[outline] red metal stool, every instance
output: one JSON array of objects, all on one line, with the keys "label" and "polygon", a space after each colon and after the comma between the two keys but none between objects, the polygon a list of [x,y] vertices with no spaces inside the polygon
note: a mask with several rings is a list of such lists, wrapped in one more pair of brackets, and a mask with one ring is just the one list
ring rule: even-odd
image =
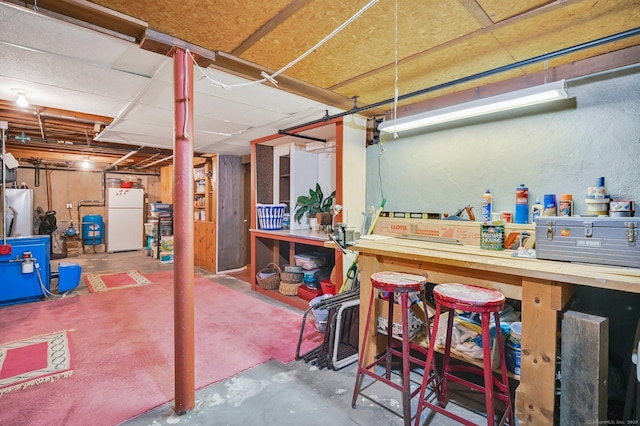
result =
[{"label": "red metal stool", "polygon": [[[497,291],[469,285],[452,283],[437,285],[433,291],[436,304],[436,312],[430,339],[431,342],[435,342],[442,308],[448,311],[448,318],[447,331],[440,386],[441,398],[438,404],[434,404],[424,399],[429,382],[423,382],[418,403],[415,425],[419,426],[422,409],[426,407],[466,425],[475,424],[447,410],[446,384],[448,380],[457,382],[477,391],[484,392],[487,416],[487,424],[492,426],[495,422],[494,409],[494,397],[504,401],[506,405],[506,410],[499,423],[503,424],[507,418],[510,425],[514,425],[513,411],[509,387],[505,357],[505,352],[500,328],[499,313],[503,308],[505,303],[505,296]],[[451,333],[456,309],[469,312],[480,313],[482,326],[483,368],[471,365],[450,365]],[[490,315],[494,313],[496,340],[500,358],[501,380],[493,376],[490,336]],[[484,387],[451,373],[462,372],[478,374],[484,376]],[[433,362],[435,345],[429,345],[427,364]]]},{"label": "red metal stool", "polygon": [[[425,364],[424,359],[420,359],[411,354],[411,349],[420,351],[426,359],[427,351],[423,346],[410,342],[409,318],[410,306],[409,293],[414,292],[418,294],[425,310],[426,327],[428,331],[429,320],[427,312],[427,302],[425,294],[426,280],[424,276],[395,272],[378,272],[371,276],[372,288],[362,344],[360,350],[357,373],[352,402],[352,407],[355,408],[358,395],[361,394],[363,381],[365,375],[370,377],[400,391],[402,395],[404,425],[411,425],[411,399],[421,391],[422,387],[418,385],[412,392],[410,379],[411,363],[420,368],[425,368],[423,386],[436,382],[437,376],[433,360],[430,364]],[[385,350],[378,358],[368,365],[364,365],[364,357],[366,350],[372,313],[376,311],[377,291],[389,292],[388,324],[387,341]],[[399,303],[402,315],[402,336],[401,343],[394,342],[392,337],[394,302],[396,294],[399,295]],[[402,361],[402,379],[400,384],[394,383],[391,379],[392,370],[391,365],[393,356],[400,357]],[[375,373],[375,368],[380,365],[384,366],[384,374]],[[432,365],[427,369],[425,365]]]}]

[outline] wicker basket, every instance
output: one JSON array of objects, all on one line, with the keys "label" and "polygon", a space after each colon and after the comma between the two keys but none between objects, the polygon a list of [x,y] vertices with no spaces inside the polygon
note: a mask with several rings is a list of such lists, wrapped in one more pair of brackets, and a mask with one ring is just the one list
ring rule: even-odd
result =
[{"label": "wicker basket", "polygon": [[302,282],[303,277],[304,273],[302,272],[293,272],[281,271],[280,276],[281,282],[289,284],[300,283]]},{"label": "wicker basket", "polygon": [[[269,263],[266,267],[260,270],[256,275],[257,284],[262,288],[266,290],[271,290],[278,289],[280,284],[280,277],[281,271],[279,267],[274,263]],[[276,272],[271,275],[265,278],[260,278],[260,273],[271,273]]]},{"label": "wicker basket", "polygon": [[302,283],[303,282],[291,283],[287,283],[281,282],[279,285],[279,292],[284,295],[290,296],[294,296],[297,295],[298,289]]}]

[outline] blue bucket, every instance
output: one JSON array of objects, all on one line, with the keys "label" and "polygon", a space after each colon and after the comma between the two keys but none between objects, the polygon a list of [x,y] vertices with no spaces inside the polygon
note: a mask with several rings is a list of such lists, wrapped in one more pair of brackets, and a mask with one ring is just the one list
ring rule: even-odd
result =
[{"label": "blue bucket", "polygon": [[59,277],[58,280],[58,293],[60,293],[75,289],[78,285],[80,281],[81,275],[81,265],[74,263],[66,263],[60,262],[58,268]]},{"label": "blue bucket", "polygon": [[101,215],[86,215],[82,217],[82,239],[84,245],[98,245],[103,243],[103,234],[104,226],[103,219]]}]

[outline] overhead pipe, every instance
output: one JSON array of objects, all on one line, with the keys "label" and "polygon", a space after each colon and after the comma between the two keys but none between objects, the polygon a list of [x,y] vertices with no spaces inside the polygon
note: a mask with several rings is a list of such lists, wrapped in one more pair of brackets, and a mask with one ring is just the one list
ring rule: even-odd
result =
[{"label": "overhead pipe", "polygon": [[308,140],[320,142],[325,143],[328,141],[325,139],[309,136],[279,130],[278,133],[282,135],[295,137]]},{"label": "overhead pipe", "polygon": [[[640,28],[635,28],[588,42],[569,47],[503,66],[433,86],[398,96],[397,100],[401,101],[453,86],[507,71],[580,51],[585,49],[597,47],[601,45],[618,41],[627,38],[640,35]],[[331,115],[327,112],[323,118],[277,131],[280,132],[291,132],[301,128],[329,121],[333,119],[380,107],[395,102],[395,98],[390,98],[365,106],[359,107],[355,106],[350,110]]]},{"label": "overhead pipe", "polygon": [[115,167],[116,165],[130,157],[140,151],[143,147],[144,146],[142,146],[137,149],[131,151],[118,159],[112,163],[107,167],[107,171],[108,170]]},{"label": "overhead pipe", "polygon": [[151,163],[138,167],[141,168],[146,168],[159,163],[170,160],[171,159],[175,156],[173,154],[169,156],[168,156]]}]

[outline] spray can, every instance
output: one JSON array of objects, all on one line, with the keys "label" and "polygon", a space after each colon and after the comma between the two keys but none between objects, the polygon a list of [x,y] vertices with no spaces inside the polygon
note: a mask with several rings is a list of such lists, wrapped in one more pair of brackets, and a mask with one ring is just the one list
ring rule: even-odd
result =
[{"label": "spray can", "polygon": [[529,212],[529,208],[528,189],[523,183],[516,190],[516,197],[515,218],[514,223],[524,224],[528,223]]},{"label": "spray can", "polygon": [[571,194],[562,194],[559,196],[558,207],[558,216],[573,216],[573,203]]},{"label": "spray can", "polygon": [[536,199],[535,203],[532,207],[532,215],[531,222],[535,224],[535,220],[539,217],[542,216],[543,210],[543,206],[540,202],[539,199]]},{"label": "spray can", "polygon": [[544,205],[543,216],[556,216],[557,214],[557,208],[556,195],[554,194],[545,194],[544,197]]},{"label": "spray can", "polygon": [[492,196],[489,189],[488,188],[482,198],[482,220],[485,222],[491,222],[492,204]]}]

